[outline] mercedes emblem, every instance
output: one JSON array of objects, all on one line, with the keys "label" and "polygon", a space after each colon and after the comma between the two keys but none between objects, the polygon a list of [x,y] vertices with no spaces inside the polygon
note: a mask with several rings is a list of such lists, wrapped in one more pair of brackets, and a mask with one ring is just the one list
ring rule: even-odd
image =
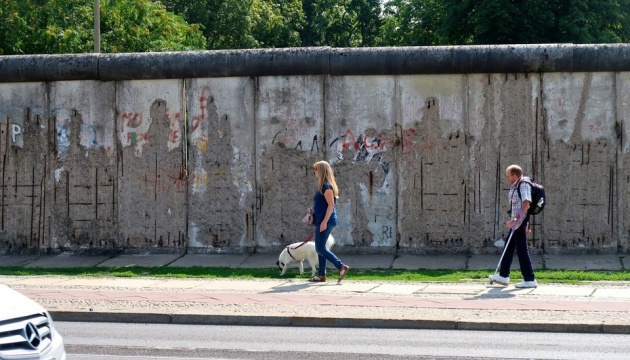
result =
[{"label": "mercedes emblem", "polygon": [[41,336],[36,326],[30,322],[25,325],[23,332],[23,335],[28,343],[32,349],[38,349],[38,348],[41,343]]}]

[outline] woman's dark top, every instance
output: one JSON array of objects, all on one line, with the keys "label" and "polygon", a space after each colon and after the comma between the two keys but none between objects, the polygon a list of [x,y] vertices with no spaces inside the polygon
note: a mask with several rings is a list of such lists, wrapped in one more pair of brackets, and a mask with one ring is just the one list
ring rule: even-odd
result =
[{"label": "woman's dark top", "polygon": [[[323,184],[322,192],[316,191],[313,202],[313,208],[315,219],[315,224],[320,225],[326,214],[328,204],[323,193],[329,188],[332,192],[332,187],[328,182]],[[337,214],[335,206],[327,224],[333,226],[337,225]],[[336,205],[337,199],[335,196],[334,201],[335,205]]]}]

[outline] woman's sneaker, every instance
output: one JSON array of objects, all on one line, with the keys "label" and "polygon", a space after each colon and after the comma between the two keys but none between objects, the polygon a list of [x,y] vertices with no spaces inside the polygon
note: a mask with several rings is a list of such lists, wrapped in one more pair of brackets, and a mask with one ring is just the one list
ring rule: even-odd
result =
[{"label": "woman's sneaker", "polygon": [[537,288],[538,286],[538,284],[536,280],[532,280],[534,281],[524,281],[515,285],[516,288]]},{"label": "woman's sneaker", "polygon": [[489,279],[491,280],[491,284],[495,282],[501,285],[508,286],[510,282],[510,278],[508,277],[503,277],[497,274],[493,274],[495,275],[489,275]]}]

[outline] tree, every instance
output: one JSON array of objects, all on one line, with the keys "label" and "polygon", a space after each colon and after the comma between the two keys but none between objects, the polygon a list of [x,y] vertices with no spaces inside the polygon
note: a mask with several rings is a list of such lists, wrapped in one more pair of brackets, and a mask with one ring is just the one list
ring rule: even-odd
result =
[{"label": "tree", "polygon": [[232,49],[245,48],[301,46],[299,32],[303,24],[304,18],[301,0],[161,0],[169,10],[182,15],[190,23],[200,24],[207,41],[207,49]]},{"label": "tree", "polygon": [[556,1],[536,0],[444,0],[447,16],[442,28],[448,43],[453,44],[506,44],[529,43],[554,43],[559,42],[576,43],[625,42],[629,40],[630,22],[630,13],[626,10],[630,4],[630,0],[560,0]]},{"label": "tree", "polygon": [[207,43],[207,49],[253,48],[257,46],[256,40],[252,35],[252,22],[250,16],[250,10],[254,0],[161,0],[168,10],[180,15],[184,17],[188,23],[200,24]]},{"label": "tree", "polygon": [[252,35],[256,40],[258,47],[294,47],[301,46],[300,31],[303,25],[304,17],[301,0],[277,0],[273,1],[263,0],[254,0],[251,8],[252,30]]},{"label": "tree", "polygon": [[302,46],[328,46],[341,47],[374,46],[380,30],[381,10],[379,0],[302,0],[306,21],[304,28],[301,32]]},{"label": "tree", "polygon": [[[94,49],[93,34],[93,12],[92,3],[81,0],[3,0],[2,26],[0,24],[0,48],[4,54],[32,54],[73,53],[90,52]],[[205,41],[198,25],[189,25],[180,17],[168,12],[160,3],[143,0],[101,0],[101,51],[106,52],[132,52],[201,49],[205,48]]]},{"label": "tree", "polygon": [[156,51],[173,51],[205,49],[205,39],[198,24],[188,25],[182,17],[167,11],[161,3],[145,0],[101,0],[102,38],[102,49],[106,52],[133,52]]},{"label": "tree", "polygon": [[382,46],[421,46],[438,45],[446,43],[443,36],[439,31],[445,19],[445,10],[443,1],[439,0],[393,0],[387,2],[384,7],[382,25],[379,37],[377,43]]}]

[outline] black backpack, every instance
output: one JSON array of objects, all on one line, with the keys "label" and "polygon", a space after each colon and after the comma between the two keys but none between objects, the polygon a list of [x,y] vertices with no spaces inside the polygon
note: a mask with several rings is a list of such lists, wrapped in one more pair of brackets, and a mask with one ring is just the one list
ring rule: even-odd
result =
[{"label": "black backpack", "polygon": [[521,180],[518,185],[517,189],[519,197],[522,201],[521,193],[520,188],[521,183],[526,182],[531,186],[531,193],[532,201],[528,210],[528,214],[532,215],[536,215],[540,213],[544,208],[546,204],[546,197],[544,188],[541,184],[526,180]]}]

